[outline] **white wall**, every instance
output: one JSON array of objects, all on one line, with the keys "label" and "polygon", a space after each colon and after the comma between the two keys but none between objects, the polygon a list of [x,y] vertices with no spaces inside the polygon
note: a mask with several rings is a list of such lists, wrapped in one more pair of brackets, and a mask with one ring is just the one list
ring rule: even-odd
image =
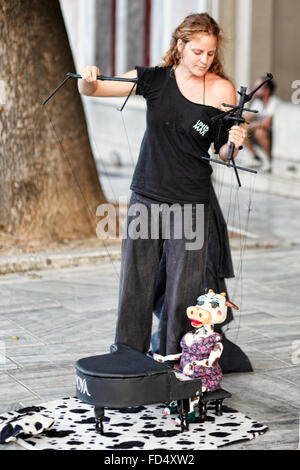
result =
[{"label": "white wall", "polygon": [[122,74],[126,71],[127,61],[127,4],[128,0],[117,0],[116,7],[116,74]]}]

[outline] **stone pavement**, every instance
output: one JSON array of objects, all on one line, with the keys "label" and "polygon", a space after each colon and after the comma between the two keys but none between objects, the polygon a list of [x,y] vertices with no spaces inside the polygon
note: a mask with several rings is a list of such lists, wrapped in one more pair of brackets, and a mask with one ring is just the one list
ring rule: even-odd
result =
[{"label": "stone pavement", "polygon": [[[300,367],[300,324],[299,309],[300,247],[298,239],[300,199],[257,193],[252,211],[249,240],[255,243],[244,254],[241,270],[240,249],[232,250],[237,277],[227,283],[232,300],[241,307],[226,333],[229,339],[238,344],[250,358],[254,369],[254,373],[225,375],[223,385],[234,395],[228,404],[249,416],[269,426],[269,432],[251,441],[230,446],[227,450],[240,449],[262,449],[293,450],[299,447],[300,405],[299,401]],[[85,261],[77,267],[47,269],[10,274],[0,276],[0,413],[11,410],[75,394],[75,382],[74,363],[78,358],[107,352],[114,339],[118,290],[119,259],[116,253],[120,247],[113,246],[115,253],[113,264],[104,257]],[[226,218],[228,206],[228,187],[223,187],[221,197]],[[247,193],[240,198],[241,208],[247,205]],[[19,447],[12,444],[0,447],[9,450]],[[262,248],[265,241],[269,241],[272,248]]]},{"label": "stone pavement", "polygon": [[[95,265],[85,265],[75,268],[57,269],[8,275],[0,277],[0,326],[2,345],[0,365],[0,412],[6,411],[67,396],[73,396],[75,392],[74,362],[79,358],[107,352],[114,339],[116,316],[118,281],[115,269],[119,267],[118,263],[103,262]],[[242,306],[240,302],[240,293],[233,279],[228,287],[232,291],[237,290],[236,302],[242,307],[226,333],[228,338],[240,345],[251,359],[254,369],[254,373],[225,375],[223,385],[234,394],[229,405],[251,417],[268,425],[270,431],[250,442],[233,445],[229,449],[297,449],[299,442],[299,425],[300,407],[299,403],[300,353],[300,320],[298,312],[299,247],[290,248],[248,251],[244,259],[244,292]],[[5,449],[13,449],[15,445],[6,445]],[[234,256],[237,263],[239,256]]]}]

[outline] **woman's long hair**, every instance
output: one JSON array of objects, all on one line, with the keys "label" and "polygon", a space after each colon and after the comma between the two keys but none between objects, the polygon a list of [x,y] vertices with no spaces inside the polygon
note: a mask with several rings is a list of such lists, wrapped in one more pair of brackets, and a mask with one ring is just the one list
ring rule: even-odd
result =
[{"label": "woman's long hair", "polygon": [[221,46],[224,40],[223,32],[214,19],[206,13],[202,13],[200,14],[192,14],[187,16],[183,21],[175,30],[172,35],[170,48],[163,57],[163,66],[177,66],[179,63],[181,58],[177,47],[177,43],[179,39],[186,43],[193,39],[194,34],[203,33],[213,35],[217,38],[217,48],[214,59],[209,71],[227,80],[220,57],[221,53]]}]

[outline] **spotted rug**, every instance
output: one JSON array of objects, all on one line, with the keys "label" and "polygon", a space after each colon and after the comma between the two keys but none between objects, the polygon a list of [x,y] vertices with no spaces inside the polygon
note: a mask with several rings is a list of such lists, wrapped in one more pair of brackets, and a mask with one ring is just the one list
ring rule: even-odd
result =
[{"label": "spotted rug", "polygon": [[237,411],[224,405],[224,411],[222,416],[215,416],[214,407],[209,407],[206,423],[197,422],[191,423],[189,431],[182,433],[180,427],[175,422],[176,415],[166,416],[162,414],[163,405],[156,405],[118,410],[105,409],[104,435],[100,435],[95,432],[93,407],[80,402],[77,398],[70,397],[31,407],[25,408],[0,416],[0,424],[7,422],[19,416],[41,414],[55,420],[53,426],[39,435],[22,439],[18,437],[17,443],[25,449],[48,450],[164,450],[170,451],[214,449],[249,440],[266,432],[268,428]]}]

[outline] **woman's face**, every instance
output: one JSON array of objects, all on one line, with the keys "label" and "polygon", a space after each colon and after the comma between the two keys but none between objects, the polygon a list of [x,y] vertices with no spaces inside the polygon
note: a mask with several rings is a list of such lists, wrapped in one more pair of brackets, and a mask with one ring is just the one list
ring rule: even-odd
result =
[{"label": "woman's face", "polygon": [[181,55],[180,65],[184,66],[190,73],[198,77],[202,77],[209,69],[214,59],[217,49],[217,40],[216,36],[208,34],[202,33],[196,33],[193,37],[189,42],[185,43],[179,38],[177,45],[178,49]]}]

